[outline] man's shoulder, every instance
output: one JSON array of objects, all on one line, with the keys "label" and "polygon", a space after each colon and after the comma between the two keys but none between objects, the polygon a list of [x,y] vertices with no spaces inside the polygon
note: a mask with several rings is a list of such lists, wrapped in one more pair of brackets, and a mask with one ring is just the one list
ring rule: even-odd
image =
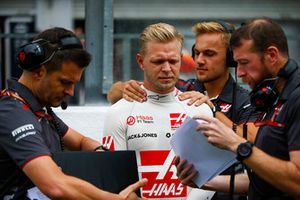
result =
[{"label": "man's shoulder", "polygon": [[121,99],[109,107],[108,112],[111,113],[118,113],[120,114],[125,113],[130,110],[132,110],[135,105],[136,104],[140,102],[133,101],[135,102],[130,102],[126,100],[123,98]]},{"label": "man's shoulder", "polygon": [[0,123],[0,127],[3,128],[9,129],[13,129],[22,125],[23,124],[32,124],[37,125],[38,121],[34,114],[30,109],[28,106],[17,100],[13,99],[9,97],[2,97],[0,103],[0,119],[1,117]]},{"label": "man's shoulder", "polygon": [[190,105],[187,104],[189,100],[190,99],[182,101],[178,100],[178,102],[180,102],[182,104],[187,112],[188,115],[192,117],[196,115],[204,115],[213,116],[213,114],[210,107],[206,103],[202,103],[202,104],[198,106],[194,105],[196,104]]}]

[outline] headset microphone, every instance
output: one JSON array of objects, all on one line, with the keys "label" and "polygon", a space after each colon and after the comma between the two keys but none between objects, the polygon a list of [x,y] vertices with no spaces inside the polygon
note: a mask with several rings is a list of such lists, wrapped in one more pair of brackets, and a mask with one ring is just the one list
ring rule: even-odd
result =
[{"label": "headset microphone", "polygon": [[67,102],[63,101],[62,101],[61,105],[61,109],[64,110],[66,110],[68,106]]}]

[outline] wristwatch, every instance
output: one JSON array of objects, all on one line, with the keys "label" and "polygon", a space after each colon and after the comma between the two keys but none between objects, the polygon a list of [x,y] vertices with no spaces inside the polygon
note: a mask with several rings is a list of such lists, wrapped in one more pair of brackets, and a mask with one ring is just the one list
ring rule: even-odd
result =
[{"label": "wristwatch", "polygon": [[242,162],[243,160],[247,158],[251,155],[252,151],[253,144],[251,142],[247,141],[247,142],[239,144],[237,148],[237,157],[236,157],[238,161]]},{"label": "wristwatch", "polygon": [[218,111],[221,111],[221,107],[218,105],[216,105],[212,108],[211,109],[213,113],[214,118],[215,117],[215,113]]}]

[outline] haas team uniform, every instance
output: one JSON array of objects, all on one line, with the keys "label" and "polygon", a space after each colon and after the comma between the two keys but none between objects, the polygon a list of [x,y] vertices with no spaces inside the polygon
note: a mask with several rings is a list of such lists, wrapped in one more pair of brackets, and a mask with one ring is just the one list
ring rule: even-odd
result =
[{"label": "haas team uniform", "polygon": [[[207,104],[203,104],[199,107],[186,105],[188,101],[179,101],[178,96],[181,92],[176,88],[171,93],[165,94],[157,94],[145,89],[147,93],[147,101],[142,103],[136,102],[129,102],[122,99],[112,106],[107,113],[104,130],[103,143],[112,150],[137,150],[138,169],[141,177],[147,177],[149,182],[142,190],[142,195],[150,199],[185,199],[188,192],[187,187],[180,184],[176,176],[176,168],[173,164],[174,154],[171,150],[170,140],[175,131],[183,122],[187,116],[193,117],[198,114],[212,116],[212,112]],[[210,197],[212,192],[202,191]]]}]

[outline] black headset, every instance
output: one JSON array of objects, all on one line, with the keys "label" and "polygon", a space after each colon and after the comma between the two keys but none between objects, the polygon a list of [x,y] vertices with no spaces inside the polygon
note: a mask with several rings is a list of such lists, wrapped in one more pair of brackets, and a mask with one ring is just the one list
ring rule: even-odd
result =
[{"label": "black headset", "polygon": [[[238,62],[234,61],[233,56],[233,52],[231,47],[229,47],[227,48],[226,57],[226,66],[229,67],[235,67],[233,68],[237,67],[237,63]],[[234,28],[232,28],[225,22],[221,21],[217,20],[219,21],[214,21],[219,24],[224,28],[227,33],[232,34],[234,32]],[[195,43],[192,47],[192,57],[194,60],[195,56],[195,52],[194,47],[195,49]]]},{"label": "black headset", "polygon": [[39,39],[31,42],[20,47],[20,51],[17,55],[17,62],[19,67],[24,70],[28,70],[30,71],[39,68],[41,65],[46,63],[50,61],[53,57],[57,51],[67,49],[83,49],[83,47],[80,41],[77,37],[71,36],[67,36],[69,37],[65,37],[61,38],[56,49],[54,49],[50,56],[46,57],[45,52],[44,45],[52,42],[43,39]]},{"label": "black headset", "polygon": [[298,69],[298,65],[297,64],[294,60],[290,59],[289,59],[288,63],[282,68],[280,70],[278,73],[277,77],[262,80],[251,92],[250,95],[250,100],[252,105],[255,106],[256,110],[261,111],[266,111],[273,106],[275,102],[279,96],[278,91],[276,88],[276,85],[280,77],[287,79],[294,71]]}]

